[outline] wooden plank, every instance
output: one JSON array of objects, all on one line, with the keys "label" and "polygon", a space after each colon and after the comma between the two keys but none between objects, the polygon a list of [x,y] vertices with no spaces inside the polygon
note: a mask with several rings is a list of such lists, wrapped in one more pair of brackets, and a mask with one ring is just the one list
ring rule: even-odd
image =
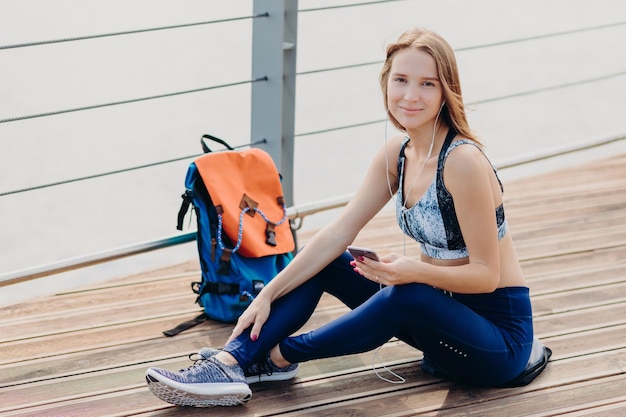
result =
[{"label": "wooden plank", "polygon": [[548,178],[531,182],[533,189],[526,186],[519,187],[509,184],[505,184],[504,200],[505,206],[515,210],[517,209],[526,208],[538,211],[542,205],[558,204],[583,202],[590,199],[600,199],[606,197],[610,198],[613,193],[623,194],[626,190],[626,185],[622,180],[625,176],[624,172],[616,174],[609,174],[612,178],[604,178],[600,176],[588,175],[591,182],[582,182],[571,179],[564,182],[554,178]]},{"label": "wooden plank", "polygon": [[620,246],[608,248],[599,248],[589,251],[581,253],[563,254],[557,256],[532,258],[523,258],[520,262],[525,275],[529,278],[539,278],[544,275],[548,275],[556,272],[561,273],[566,273],[583,269],[592,268],[604,265],[612,265],[619,264],[624,265],[626,260],[626,247]]},{"label": "wooden plank", "polygon": [[606,304],[614,304],[626,301],[626,282],[622,282],[617,284],[603,285],[595,287],[564,291],[559,293],[552,293],[540,295],[532,298],[533,311],[536,316],[558,312],[577,310],[593,307]]},{"label": "wooden plank", "polygon": [[[65,334],[56,334],[48,336],[43,336],[32,339],[26,339],[0,344],[0,364],[14,362],[18,360],[34,360],[43,357],[66,354],[75,352],[115,346],[121,344],[131,343],[163,338],[162,331],[172,328],[185,320],[191,319],[195,314],[182,314],[182,315],[160,318],[147,319],[143,321],[110,327],[102,327]],[[218,326],[214,324],[207,324],[203,326],[204,330],[209,326]],[[120,337],[120,333],[130,336],[126,338]]]},{"label": "wooden plank", "polygon": [[564,234],[569,234],[573,232],[584,232],[606,228],[611,226],[616,227],[621,227],[626,221],[626,210],[618,210],[611,212],[602,212],[573,217],[530,222],[521,224],[515,224],[511,222],[510,229],[514,242],[518,243],[545,237],[549,238],[555,235]]},{"label": "wooden plank", "polygon": [[[622,324],[590,329],[574,332],[569,332],[555,336],[550,336],[546,333],[538,332],[537,334],[541,339],[553,352],[552,361],[597,353],[601,351],[610,351],[620,349],[626,347],[626,319]],[[540,327],[547,327],[545,323]]]},{"label": "wooden plank", "polygon": [[626,281],[626,265],[619,265],[610,264],[597,266],[593,264],[588,268],[571,271],[548,274],[538,277],[527,278],[527,282],[533,296],[543,295],[549,293],[555,293],[568,290],[588,288],[601,285],[608,285],[621,283]]},{"label": "wooden plank", "polygon": [[580,194],[584,195],[587,190],[592,189],[606,189],[610,187],[614,187],[618,188],[624,185],[619,181],[626,176],[624,168],[619,166],[607,166],[608,169],[604,171],[597,171],[585,169],[582,175],[573,175],[565,171],[561,172],[554,172],[533,177],[531,182],[527,178],[523,178],[518,181],[510,181],[505,184],[505,196],[509,199],[518,201],[522,201],[528,198],[549,198],[556,194],[562,194],[567,195],[576,194]]},{"label": "wooden plank", "polygon": [[509,181],[505,184],[507,188],[515,191],[514,196],[525,191],[529,193],[534,194],[545,192],[544,187],[538,187],[537,184],[546,185],[552,185],[556,190],[561,191],[565,187],[587,186],[591,184],[596,184],[600,185],[606,182],[611,182],[626,176],[626,171],[623,166],[626,166],[626,158],[623,154],[612,158],[603,158],[573,167],[565,168],[532,176],[532,180],[525,178]]},{"label": "wooden plank", "polygon": [[534,318],[534,325],[536,333],[543,337],[550,336],[554,336],[591,330],[599,328],[621,325],[625,322],[626,314],[626,302],[597,306],[591,308],[566,311],[539,316]]},{"label": "wooden plank", "polygon": [[555,220],[559,219],[593,215],[602,212],[619,211],[623,209],[625,190],[618,190],[612,189],[608,192],[597,195],[596,191],[589,190],[587,195],[574,197],[558,195],[560,199],[551,201],[537,201],[533,202],[532,199],[526,199],[523,204],[508,204],[505,199],[505,212],[519,224],[533,224],[538,221]]},{"label": "wooden plank", "polygon": [[579,410],[559,414],[563,417],[580,417],[584,416],[589,417],[626,416],[626,399],[623,397],[608,401],[608,404],[598,404],[602,402],[593,402],[582,406],[578,406]]},{"label": "wooden plank", "polygon": [[[523,410],[524,416],[532,417],[562,415],[571,411],[586,408],[589,404],[607,406],[614,410],[616,409],[614,402],[617,398],[623,402],[626,398],[623,394],[626,390],[626,376],[621,375],[605,378],[601,378],[563,386],[501,398],[483,403],[460,407],[456,407],[445,414],[449,416],[461,416],[482,415],[487,406],[491,415],[509,415],[514,410]],[[427,416],[440,415],[439,412],[435,413],[430,412],[423,414],[417,414]],[[605,417],[611,414],[604,414]]]},{"label": "wooden plank", "polygon": [[169,268],[151,272],[150,278],[140,278],[136,276],[131,276],[102,283],[86,288],[81,288],[68,292],[38,298],[17,304],[7,306],[0,308],[0,322],[4,323],[14,319],[29,317],[36,318],[41,318],[51,314],[61,315],[66,311],[70,312],[91,307],[98,307],[101,303],[111,300],[138,300],[158,294],[163,294],[163,288],[174,289],[180,294],[189,292],[189,284],[199,272],[197,268],[197,262],[190,262],[177,265],[171,268],[181,268],[176,272],[168,272]]}]

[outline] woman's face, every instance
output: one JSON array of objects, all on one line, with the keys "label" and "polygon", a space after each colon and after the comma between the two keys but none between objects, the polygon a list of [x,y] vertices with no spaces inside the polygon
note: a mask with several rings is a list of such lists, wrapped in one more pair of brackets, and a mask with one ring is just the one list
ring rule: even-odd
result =
[{"label": "woman's face", "polygon": [[443,102],[442,87],[437,72],[435,61],[428,53],[412,48],[407,48],[397,52],[393,59],[387,83],[387,101],[388,109],[398,122],[404,127],[406,131],[417,130],[430,124],[435,118]]}]

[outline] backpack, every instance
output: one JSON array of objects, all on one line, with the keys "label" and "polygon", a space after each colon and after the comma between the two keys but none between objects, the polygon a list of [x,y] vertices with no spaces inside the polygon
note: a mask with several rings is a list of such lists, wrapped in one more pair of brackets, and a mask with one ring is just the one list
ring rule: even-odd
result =
[{"label": "backpack", "polygon": [[[203,308],[203,313],[191,320],[163,333],[167,336],[173,336],[208,319],[233,323],[269,281],[291,261],[295,245],[283,195],[280,176],[270,155],[261,149],[251,148],[238,152],[224,141],[209,135],[203,135],[202,143],[205,154],[196,159],[189,165],[185,180],[185,191],[178,215],[177,229],[181,231],[185,215],[192,206],[196,215],[197,225],[197,245],[201,269],[201,280],[191,283],[192,290],[197,296],[196,302]],[[207,146],[205,138],[225,145],[227,150],[214,152]]]}]

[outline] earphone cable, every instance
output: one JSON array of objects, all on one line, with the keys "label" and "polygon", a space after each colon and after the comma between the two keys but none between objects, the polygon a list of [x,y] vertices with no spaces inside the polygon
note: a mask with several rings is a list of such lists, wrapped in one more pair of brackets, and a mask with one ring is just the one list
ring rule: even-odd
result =
[{"label": "earphone cable", "polygon": [[[382,345],[375,349],[372,360],[372,368],[378,378],[389,383],[396,384],[402,384],[407,380],[390,369],[379,359],[379,352],[382,347]],[[404,200],[402,210],[405,209],[408,197],[414,186],[417,179],[421,174],[427,162],[430,158],[432,153],[435,138],[437,130],[439,117],[445,103],[444,100],[437,114],[433,128],[433,132],[431,142],[427,156],[420,170],[414,179],[412,184],[407,193]],[[384,131],[385,153],[386,176],[389,193],[392,200],[397,203],[397,196],[393,193],[390,181],[389,172],[389,159],[388,148],[387,131],[388,115],[385,121]],[[398,379],[393,380],[385,377],[378,372],[380,368],[392,375]],[[403,253],[405,257],[407,250],[406,245],[406,234],[403,232]],[[379,292],[383,288],[382,284],[379,284]],[[377,367],[376,362],[378,361],[381,366]],[[398,187],[403,186],[400,183]]]}]

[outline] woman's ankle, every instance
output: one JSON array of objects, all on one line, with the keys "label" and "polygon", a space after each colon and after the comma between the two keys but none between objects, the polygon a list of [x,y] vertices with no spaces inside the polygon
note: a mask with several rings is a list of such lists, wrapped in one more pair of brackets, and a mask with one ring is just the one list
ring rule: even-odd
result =
[{"label": "woman's ankle", "polygon": [[215,358],[226,365],[233,365],[238,364],[238,362],[233,355],[228,352],[222,350],[215,355]]},{"label": "woman's ankle", "polygon": [[285,359],[280,351],[280,349],[278,345],[275,346],[275,347],[271,349],[270,354],[270,358],[271,360],[277,367],[282,368],[289,366],[291,363]]}]

